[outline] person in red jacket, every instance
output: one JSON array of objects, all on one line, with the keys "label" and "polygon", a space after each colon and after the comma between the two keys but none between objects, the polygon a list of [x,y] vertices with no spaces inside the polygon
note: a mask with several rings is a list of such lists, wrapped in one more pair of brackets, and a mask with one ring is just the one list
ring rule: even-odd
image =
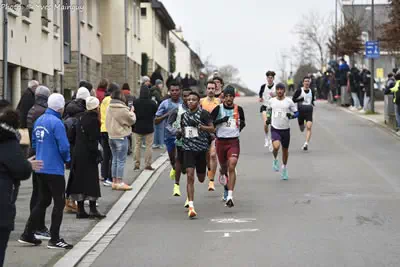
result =
[{"label": "person in red jacket", "polygon": [[100,81],[100,82],[96,91],[96,97],[99,99],[100,103],[102,102],[105,97],[105,94],[108,87],[108,80],[104,78]]}]

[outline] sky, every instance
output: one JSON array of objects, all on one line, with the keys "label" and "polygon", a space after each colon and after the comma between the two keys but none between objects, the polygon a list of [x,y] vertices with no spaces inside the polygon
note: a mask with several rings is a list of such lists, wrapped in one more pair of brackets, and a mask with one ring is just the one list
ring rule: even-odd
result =
[{"label": "sky", "polygon": [[[182,26],[184,37],[189,43],[192,49],[198,53],[202,59],[210,56],[213,64],[219,66],[230,64],[238,68],[240,72],[242,83],[254,91],[258,90],[261,84],[265,82],[265,71],[270,70],[278,71],[279,53],[290,53],[292,46],[297,44],[297,37],[293,30],[295,26],[302,18],[304,14],[313,11],[325,16],[334,16],[335,0],[203,0],[161,0],[167,9],[177,26]],[[286,58],[287,70],[290,71],[290,58]]]}]

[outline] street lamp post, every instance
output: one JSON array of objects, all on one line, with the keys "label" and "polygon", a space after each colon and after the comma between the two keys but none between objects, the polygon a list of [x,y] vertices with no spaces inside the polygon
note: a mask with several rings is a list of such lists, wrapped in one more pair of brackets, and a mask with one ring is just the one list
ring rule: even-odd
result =
[{"label": "street lamp post", "polygon": [[[370,100],[371,104],[371,112],[374,113],[375,111],[375,107],[374,103],[375,99],[374,94],[374,85],[375,69],[374,58],[371,58],[370,64],[371,78],[370,86],[371,94]],[[373,41],[375,40],[375,36],[374,29],[375,25],[374,20],[375,20],[374,7],[374,0],[372,0],[371,13],[371,40]]]}]

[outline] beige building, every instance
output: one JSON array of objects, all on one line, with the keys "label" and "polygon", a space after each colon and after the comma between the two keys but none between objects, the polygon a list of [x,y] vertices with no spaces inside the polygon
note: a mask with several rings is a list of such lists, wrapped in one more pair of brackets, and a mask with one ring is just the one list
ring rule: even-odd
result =
[{"label": "beige building", "polygon": [[80,80],[86,80],[92,83],[95,89],[102,76],[102,33],[100,29],[101,20],[100,15],[100,1],[96,0],[70,0],[70,7],[80,7],[71,9],[70,12],[69,23],[66,23],[64,30],[64,37],[70,46],[70,51],[66,46],[65,53],[66,62],[65,67],[65,71],[64,88],[67,90],[76,90]]},{"label": "beige building", "polygon": [[[0,96],[12,101],[13,105],[16,106],[23,92],[27,87],[28,81],[32,79],[36,79],[42,84],[46,85],[51,89],[60,91],[62,87],[60,82],[62,77],[64,56],[63,55],[63,36],[62,32],[63,26],[63,10],[60,5],[62,0],[7,0],[7,18],[3,16],[3,8],[0,13],[1,23],[3,24],[6,18],[8,21],[7,43],[6,41],[2,26],[0,30],[0,58],[1,62],[0,67]],[[7,54],[8,62],[7,71],[7,86],[4,86],[4,56],[3,49],[7,46]]]},{"label": "beige building", "polygon": [[126,82],[130,85],[131,91],[137,96],[140,82],[140,76],[142,60],[141,56],[142,52],[142,47],[141,42],[142,37],[141,30],[140,8],[141,0],[101,0],[101,8],[100,12],[101,20],[103,63],[103,76],[121,85]]},{"label": "beige building", "polygon": [[147,1],[142,1],[141,6],[141,28],[143,51],[147,56],[148,60],[147,65],[147,75],[151,75],[153,71],[159,67],[164,78],[166,80],[170,67],[169,66],[169,44],[170,40],[169,35],[169,31],[175,29],[175,24],[165,7],[159,0],[149,0]]}]

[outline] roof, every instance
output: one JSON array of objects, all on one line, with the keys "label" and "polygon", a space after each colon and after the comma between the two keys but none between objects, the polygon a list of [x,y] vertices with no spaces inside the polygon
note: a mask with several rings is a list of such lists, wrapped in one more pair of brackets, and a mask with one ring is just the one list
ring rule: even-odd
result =
[{"label": "roof", "polygon": [[153,8],[157,14],[161,19],[165,26],[166,26],[167,30],[171,30],[175,29],[176,26],[172,18],[163,4],[163,3],[157,0],[142,0],[142,2],[150,2]]}]

